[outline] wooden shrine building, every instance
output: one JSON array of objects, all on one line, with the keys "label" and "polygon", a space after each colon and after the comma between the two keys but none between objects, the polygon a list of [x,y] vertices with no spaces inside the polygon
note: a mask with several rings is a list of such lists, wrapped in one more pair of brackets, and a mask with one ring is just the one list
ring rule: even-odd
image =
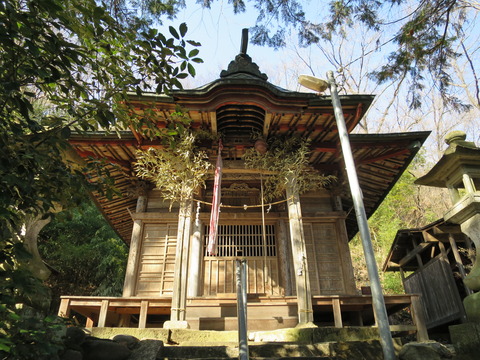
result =
[{"label": "wooden shrine building", "polygon": [[[110,199],[99,193],[93,194],[99,207],[111,225],[130,248],[123,296],[116,298],[62,296],[60,313],[66,315],[72,310],[87,316],[87,326],[119,326],[162,327],[165,320],[188,323],[189,328],[223,330],[236,329],[235,258],[242,257],[248,261],[248,329],[270,329],[294,326],[298,323],[312,322],[340,327],[346,324],[370,326],[374,322],[370,296],[359,295],[355,283],[348,243],[358,230],[343,162],[330,96],[284,90],[270,83],[247,54],[241,52],[217,80],[198,88],[173,91],[170,96],[152,94],[132,95],[130,100],[138,113],[154,110],[158,116],[157,127],[166,126],[172,113],[180,106],[192,120],[192,129],[200,129],[223,138],[222,206],[219,220],[217,255],[211,256],[206,252],[213,187],[213,171],[203,191],[188,209],[180,209],[177,203],[170,212],[169,204],[153,186],[137,179],[133,167],[136,149],[160,145],[133,131],[123,131],[120,136],[98,132],[83,136],[72,136],[70,142],[76,153],[85,159],[104,159],[121,195]],[[245,150],[254,146],[252,131],[261,134],[265,139],[282,136],[300,136],[311,140],[310,165],[327,175],[335,175],[338,181],[319,191],[282,198],[262,210],[260,175],[253,169],[246,169],[242,161]],[[350,138],[368,217],[374,212],[415,155],[429,132],[387,134],[351,134]],[[343,95],[341,100],[348,131],[354,130],[373,101],[372,95]],[[395,311],[417,302],[415,295],[385,296],[387,311]],[[213,164],[219,148],[213,141],[204,148]]]}]

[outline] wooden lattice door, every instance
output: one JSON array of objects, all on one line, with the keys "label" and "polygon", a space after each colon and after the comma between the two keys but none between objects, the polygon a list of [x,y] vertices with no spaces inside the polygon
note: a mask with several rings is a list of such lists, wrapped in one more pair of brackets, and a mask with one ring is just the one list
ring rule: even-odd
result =
[{"label": "wooden lattice door", "polygon": [[172,295],[177,238],[177,224],[162,224],[146,223],[143,227],[142,242],[139,257],[139,261],[135,294],[137,296],[151,297],[163,295]]},{"label": "wooden lattice door", "polygon": [[[209,226],[206,226],[204,233],[204,255],[203,270],[204,286],[203,295],[208,296],[236,292],[235,271],[235,261],[238,257],[247,259],[248,277],[248,292],[258,294],[281,295],[283,291],[280,284],[275,228],[274,224],[268,224],[264,227],[260,224],[253,225],[241,224],[223,224],[218,226],[217,251],[216,256],[209,256],[206,251],[209,233]],[[265,236],[261,233],[265,229]]]}]

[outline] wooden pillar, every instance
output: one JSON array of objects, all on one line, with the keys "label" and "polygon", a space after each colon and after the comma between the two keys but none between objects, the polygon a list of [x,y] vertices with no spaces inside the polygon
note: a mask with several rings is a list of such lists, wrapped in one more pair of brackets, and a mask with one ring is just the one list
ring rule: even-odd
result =
[{"label": "wooden pillar", "polygon": [[417,341],[429,341],[428,332],[426,326],[425,316],[424,311],[419,295],[411,295],[411,307],[412,319],[416,326],[417,330]]},{"label": "wooden pillar", "polygon": [[295,178],[289,177],[287,184],[286,191],[288,202],[288,209],[293,261],[297,295],[298,311],[298,317],[299,323],[313,322],[313,313],[309,275],[306,254],[305,240],[299,196]]},{"label": "wooden pillar", "polygon": [[99,314],[98,325],[96,326],[101,327],[105,327],[106,325],[106,321],[108,313],[109,301],[110,300],[102,300]]},{"label": "wooden pillar", "polygon": [[284,291],[284,295],[289,296],[293,294],[292,288],[292,284],[290,264],[288,253],[289,253],[287,239],[288,241],[286,226],[284,220],[278,220],[276,225],[278,237],[277,235],[279,253],[278,257],[279,269],[281,281],[281,285],[283,285]]},{"label": "wooden pillar", "polygon": [[189,200],[185,200],[180,203],[178,228],[177,237],[176,256],[175,260],[174,277],[171,314],[170,322],[185,321],[186,300],[187,290],[189,248],[192,218],[192,201],[190,198]]},{"label": "wooden pillar", "polygon": [[61,301],[59,309],[58,314],[59,317],[63,317],[68,318],[70,315],[70,299],[68,298],[62,298]]},{"label": "wooden pillar", "polygon": [[140,309],[139,318],[139,322],[138,326],[141,330],[142,329],[146,328],[148,311],[149,303],[150,302],[146,300],[142,300],[141,302]]},{"label": "wooden pillar", "polygon": [[[449,240],[451,248],[453,252],[457,267],[461,276],[462,280],[466,277],[466,274],[464,266],[455,240],[452,234],[450,232],[449,236]],[[467,295],[469,295],[473,293],[472,289],[471,291],[463,282],[463,285]]]},{"label": "wooden pillar", "polygon": [[94,319],[94,315],[89,315],[91,316],[87,316],[86,323],[85,327],[87,328],[91,328],[94,327],[95,322]]},{"label": "wooden pillar", "polygon": [[190,248],[189,264],[188,269],[188,281],[187,296],[192,297],[201,296],[200,291],[199,280],[201,272],[201,263],[203,258],[202,253],[202,234],[203,222],[197,217],[195,220],[193,228],[193,233]]},{"label": "wooden pillar", "polygon": [[342,328],[343,326],[343,322],[342,318],[340,302],[339,298],[336,298],[332,299],[332,304],[334,316],[334,323],[336,328]]},{"label": "wooden pillar", "polygon": [[[135,220],[133,226],[131,241],[130,246],[129,254],[126,271],[123,292],[123,297],[129,297],[135,295],[135,291],[136,275],[138,264],[138,255],[140,250],[142,230],[142,220]],[[147,196],[144,194],[139,196],[137,200],[136,213],[145,212],[147,204]]]}]

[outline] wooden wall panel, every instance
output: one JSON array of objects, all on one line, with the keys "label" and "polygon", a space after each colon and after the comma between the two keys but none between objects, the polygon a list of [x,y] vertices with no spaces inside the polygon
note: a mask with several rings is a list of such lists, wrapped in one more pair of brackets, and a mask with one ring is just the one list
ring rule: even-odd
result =
[{"label": "wooden wall panel", "polygon": [[404,288],[407,293],[418,294],[422,295],[420,299],[425,312],[426,324],[427,328],[431,328],[437,326],[456,320],[462,319],[464,315],[463,305],[461,301],[449,263],[440,256],[427,264],[424,268],[419,270],[404,280]]},{"label": "wooden wall panel", "polygon": [[304,229],[310,282],[312,295],[330,295],[343,294],[347,293],[344,281],[344,273],[337,232],[335,223],[304,223]]},{"label": "wooden wall panel", "polygon": [[175,257],[176,253],[176,246],[177,224],[162,224],[144,223],[140,253],[135,296],[150,296],[171,295],[173,286]]},{"label": "wooden wall panel", "polygon": [[331,195],[327,190],[320,191],[319,192],[304,194],[300,197],[302,212],[303,214],[321,212],[329,212],[333,211]]},{"label": "wooden wall panel", "polygon": [[[170,201],[163,198],[161,194],[161,191],[157,189],[154,189],[148,192],[148,201],[147,205],[146,212],[170,212]],[[177,202],[175,202],[172,207],[172,211],[178,211],[179,206]]]}]

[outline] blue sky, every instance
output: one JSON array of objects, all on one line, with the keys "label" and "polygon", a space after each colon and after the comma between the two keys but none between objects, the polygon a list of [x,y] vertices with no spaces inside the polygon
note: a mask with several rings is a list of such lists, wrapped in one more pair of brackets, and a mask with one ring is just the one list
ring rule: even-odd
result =
[{"label": "blue sky", "polygon": [[[185,83],[185,87],[194,87],[202,85],[218,78],[221,70],[226,69],[228,65],[240,51],[242,29],[253,27],[256,21],[256,15],[252,15],[253,11],[240,14],[234,14],[232,5],[225,0],[214,1],[211,9],[204,9],[193,0],[187,1],[187,8],[182,10],[174,21],[163,20],[164,32],[168,26],[174,24],[177,28],[180,23],[185,22],[188,26],[187,38],[202,42],[199,56],[204,60],[204,64],[196,64],[197,75],[195,79],[188,79]],[[275,50],[265,46],[256,46],[249,43],[247,52],[259,66],[261,71],[269,75],[269,81],[276,85],[299,90],[295,80],[299,68],[298,59],[294,60],[291,49]],[[289,73],[288,69],[279,74],[278,70],[287,68],[290,61],[295,61],[295,73],[287,80],[284,73]],[[296,43],[297,38],[292,38],[292,44]],[[304,69],[302,73],[308,73],[308,69]],[[309,91],[303,87],[303,91]]]},{"label": "blue sky", "polygon": [[[472,134],[472,140],[480,140],[480,128],[477,113],[467,115],[475,117],[467,122],[458,119],[458,114],[445,113],[441,110],[436,116],[431,110],[411,114],[405,104],[405,93],[393,94],[393,88],[386,86],[378,87],[365,76],[359,77],[363,65],[363,75],[386,62],[392,43],[373,53],[363,61],[351,61],[357,59],[363,42],[369,40],[369,34],[360,29],[354,32],[355,38],[347,39],[339,46],[337,42],[334,47],[343,46],[343,63],[350,63],[349,70],[352,74],[362,80],[362,85],[348,92],[373,93],[379,95],[368,116],[368,121],[371,125],[371,131],[385,132],[415,130],[435,130],[440,140],[448,130],[463,129]],[[253,27],[256,21],[256,10],[235,15],[232,6],[225,0],[212,1],[212,9],[204,9],[194,0],[186,0],[188,6],[181,11],[173,22],[164,19],[161,31],[168,33],[168,26],[174,24],[177,28],[180,23],[185,22],[188,26],[187,38],[202,42],[199,56],[204,60],[204,64],[195,64],[197,75],[194,79],[188,78],[184,81],[184,88],[194,88],[210,82],[218,78],[221,71],[227,68],[228,64],[239,53],[242,29]],[[267,74],[271,83],[288,89],[308,92],[309,90],[298,85],[297,80],[299,74],[313,75],[324,79],[328,70],[338,70],[328,62],[319,48],[314,46],[309,49],[300,49],[296,46],[297,38],[293,35],[286,49],[276,51],[272,48],[256,46],[249,43],[248,53],[263,72]],[[306,1],[310,19],[324,15],[325,2],[317,1]],[[399,103],[393,110],[389,110],[385,122],[380,125],[386,107],[392,98]],[[479,29],[472,31],[471,43],[476,44],[478,50]],[[379,39],[381,43],[391,38],[392,34],[383,33]],[[441,120],[435,125],[429,120],[439,116]],[[474,55],[474,63],[478,64],[479,50]],[[375,42],[370,42],[370,51],[374,46]],[[311,64],[311,69],[305,64]],[[467,114],[461,114],[462,119]]]}]

